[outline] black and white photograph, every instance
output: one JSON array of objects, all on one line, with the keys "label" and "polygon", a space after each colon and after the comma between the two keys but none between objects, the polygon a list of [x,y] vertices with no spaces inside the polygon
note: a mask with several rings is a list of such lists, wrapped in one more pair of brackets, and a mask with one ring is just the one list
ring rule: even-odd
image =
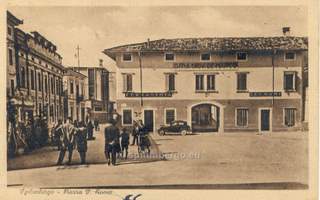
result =
[{"label": "black and white photograph", "polygon": [[[310,81],[310,69],[318,67],[310,63],[309,14],[308,5],[234,5],[230,6],[198,5],[189,6],[179,5],[136,6],[132,4],[124,6],[111,5],[99,6],[7,6],[6,11],[6,94],[2,96],[6,105],[6,150],[6,176],[8,189],[18,189],[19,193],[37,193],[35,188],[48,192],[57,189],[62,194],[70,195],[88,189],[94,194],[99,189],[110,192],[106,199],[148,199],[138,190],[169,190],[173,191],[192,190],[231,190],[309,191],[311,174],[310,167],[310,135],[318,133],[316,129],[310,128],[310,121],[318,117],[317,107],[310,107],[314,91]],[[128,195],[122,196],[113,191],[119,189],[132,190]]]}]

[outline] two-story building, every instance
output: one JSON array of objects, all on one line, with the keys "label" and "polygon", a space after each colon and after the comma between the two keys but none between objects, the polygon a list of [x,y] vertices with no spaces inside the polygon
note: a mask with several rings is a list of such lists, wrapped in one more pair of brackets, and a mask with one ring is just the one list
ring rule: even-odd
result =
[{"label": "two-story building", "polygon": [[297,130],[301,127],[304,111],[304,105],[302,94],[303,69],[306,65],[308,45],[307,38],[301,37],[282,36],[280,37],[215,38],[197,38],[163,39],[114,47],[104,50],[104,53],[115,61],[117,66],[117,110],[122,116],[122,126],[131,126],[136,118],[141,118],[149,129],[154,131],[162,125],[168,124],[174,120],[184,120],[191,126],[194,131],[215,131],[219,132],[246,131],[260,132]]},{"label": "two-story building", "polygon": [[64,95],[64,118],[70,117],[73,120],[81,121],[85,121],[87,115],[85,107],[85,82],[87,77],[84,75],[76,71],[71,68],[66,68],[66,72],[65,72],[63,77]]}]

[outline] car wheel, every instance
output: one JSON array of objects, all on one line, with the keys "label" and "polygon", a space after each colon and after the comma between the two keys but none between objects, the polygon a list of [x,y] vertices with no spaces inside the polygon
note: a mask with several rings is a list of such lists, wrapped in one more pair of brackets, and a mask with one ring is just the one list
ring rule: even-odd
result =
[{"label": "car wheel", "polygon": [[160,130],[159,133],[159,135],[163,136],[164,134],[165,136],[165,131],[164,130]]},{"label": "car wheel", "polygon": [[187,135],[187,130],[182,130],[181,133],[182,137],[183,136]]}]

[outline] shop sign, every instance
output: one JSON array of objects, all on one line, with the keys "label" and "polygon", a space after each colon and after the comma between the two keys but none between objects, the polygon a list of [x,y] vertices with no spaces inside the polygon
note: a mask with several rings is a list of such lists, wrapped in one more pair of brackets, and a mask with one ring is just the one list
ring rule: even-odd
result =
[{"label": "shop sign", "polygon": [[268,97],[272,96],[279,97],[282,95],[281,92],[250,92],[249,95],[251,97]]},{"label": "shop sign", "polygon": [[168,92],[147,92],[143,93],[135,92],[126,92],[125,95],[125,97],[172,97],[172,93]]},{"label": "shop sign", "polygon": [[224,68],[233,69],[238,67],[238,62],[197,62],[193,63],[185,62],[181,62],[179,63],[174,63],[173,66],[175,68],[219,68],[217,69]]}]

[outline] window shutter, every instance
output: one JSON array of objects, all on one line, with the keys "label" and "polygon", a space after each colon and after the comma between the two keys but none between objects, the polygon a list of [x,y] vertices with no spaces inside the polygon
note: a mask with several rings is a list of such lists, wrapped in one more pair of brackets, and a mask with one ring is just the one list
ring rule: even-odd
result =
[{"label": "window shutter", "polygon": [[169,91],[169,74],[165,74],[165,91]]},{"label": "window shutter", "polygon": [[126,78],[127,80],[127,76],[125,73],[123,76],[123,92],[127,92],[127,81]]}]

